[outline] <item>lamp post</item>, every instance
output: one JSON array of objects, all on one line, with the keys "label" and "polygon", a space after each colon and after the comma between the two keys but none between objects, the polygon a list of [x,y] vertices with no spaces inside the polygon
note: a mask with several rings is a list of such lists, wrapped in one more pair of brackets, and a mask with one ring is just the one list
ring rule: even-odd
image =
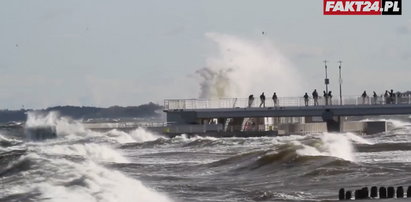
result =
[{"label": "lamp post", "polygon": [[327,95],[329,91],[328,90],[328,86],[329,82],[327,68],[327,62],[329,61],[325,60],[323,61],[325,65],[325,79],[326,91]]},{"label": "lamp post", "polygon": [[340,101],[340,105],[342,105],[342,80],[341,73],[342,61],[340,61],[342,60],[338,61],[339,65],[339,87]]}]

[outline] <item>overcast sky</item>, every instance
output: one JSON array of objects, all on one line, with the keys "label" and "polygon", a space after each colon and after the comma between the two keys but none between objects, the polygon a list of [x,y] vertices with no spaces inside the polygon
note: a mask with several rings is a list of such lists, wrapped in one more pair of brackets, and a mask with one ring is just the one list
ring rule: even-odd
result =
[{"label": "overcast sky", "polygon": [[[344,94],[349,95],[361,94],[363,90],[382,92],[387,89],[402,90],[411,90],[411,7],[408,1],[403,1],[403,16],[322,16],[322,0],[264,1],[217,0],[213,1],[185,0],[162,1],[152,0],[148,1],[76,0],[59,1],[51,0],[5,0],[0,2],[0,108],[18,109],[23,105],[27,108],[41,108],[58,105],[85,105],[90,106],[137,105],[153,101],[159,103],[165,98],[196,98],[200,94],[199,77],[193,72],[208,65],[211,58],[219,58],[223,42],[209,37],[210,33],[235,38],[246,43],[267,43],[288,61],[287,68],[293,68],[299,78],[299,87],[290,92],[302,97],[305,91],[311,92],[313,88],[323,89],[324,70],[322,62],[325,58],[330,61],[331,90],[337,95],[338,60],[343,60]],[[283,82],[277,85],[296,85],[291,77],[288,84]],[[259,93],[265,89],[255,89],[255,94]],[[280,94],[291,94],[280,90]],[[248,97],[247,93],[237,97]]]}]

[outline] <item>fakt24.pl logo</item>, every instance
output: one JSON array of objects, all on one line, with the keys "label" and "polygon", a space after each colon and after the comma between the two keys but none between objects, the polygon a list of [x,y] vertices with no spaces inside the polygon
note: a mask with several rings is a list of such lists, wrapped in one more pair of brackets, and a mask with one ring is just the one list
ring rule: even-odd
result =
[{"label": "fakt24.pl logo", "polygon": [[324,0],[323,11],[325,15],[402,15],[402,4],[401,0]]}]

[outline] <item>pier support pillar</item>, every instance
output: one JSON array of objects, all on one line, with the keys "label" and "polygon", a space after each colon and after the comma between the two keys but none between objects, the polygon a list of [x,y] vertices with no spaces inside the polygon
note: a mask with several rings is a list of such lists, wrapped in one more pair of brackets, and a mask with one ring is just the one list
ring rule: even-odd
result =
[{"label": "pier support pillar", "polygon": [[340,123],[341,119],[340,116],[336,117],[333,112],[329,109],[327,109],[322,113],[322,117],[323,121],[327,123],[327,128],[328,132],[340,132]]}]

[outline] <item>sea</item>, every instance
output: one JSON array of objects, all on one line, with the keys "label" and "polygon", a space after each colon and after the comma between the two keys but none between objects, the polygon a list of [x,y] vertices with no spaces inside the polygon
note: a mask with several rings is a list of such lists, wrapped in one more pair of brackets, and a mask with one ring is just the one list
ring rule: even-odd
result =
[{"label": "sea", "polygon": [[351,133],[326,133],[269,137],[244,137],[220,138],[201,136],[189,136],[182,134],[172,138],[162,136],[140,128],[127,132],[113,130],[102,132],[92,131],[83,126],[81,122],[51,114],[44,116],[29,116],[26,127],[50,125],[56,128],[57,138],[40,140],[21,134],[15,134],[4,132],[0,134],[0,201],[21,202],[174,202],[241,201],[337,201],[339,189],[351,190],[374,186],[404,186],[405,190],[411,183],[411,123],[387,118],[393,127],[388,132],[372,135],[358,135]]}]

